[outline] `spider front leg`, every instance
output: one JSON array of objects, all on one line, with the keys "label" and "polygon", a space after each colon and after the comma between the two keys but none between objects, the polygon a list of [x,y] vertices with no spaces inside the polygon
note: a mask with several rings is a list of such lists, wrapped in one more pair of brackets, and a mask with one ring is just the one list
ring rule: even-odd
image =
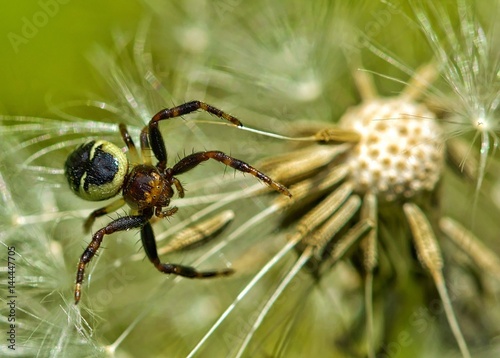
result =
[{"label": "spider front leg", "polygon": [[150,218],[150,215],[140,215],[136,216],[126,216],[113,221],[103,228],[99,230],[94,234],[90,243],[83,253],[80,259],[77,270],[75,289],[74,296],[76,305],[80,301],[81,295],[81,288],[84,277],[84,273],[86,266],[97,252],[105,235],[109,235],[118,231],[122,231],[143,226],[147,223]]},{"label": "spider front leg", "polygon": [[141,238],[143,247],[149,259],[159,271],[168,274],[173,274],[189,278],[204,278],[220,276],[226,276],[231,274],[235,271],[231,269],[225,269],[214,271],[198,271],[192,267],[168,263],[161,263],[157,252],[157,248],[153,231],[150,223],[148,222],[141,228]]},{"label": "spider front leg", "polygon": [[201,101],[191,101],[175,107],[164,109],[154,115],[148,125],[150,144],[154,154],[158,161],[158,168],[163,171],[166,167],[167,157],[167,153],[163,138],[159,129],[159,122],[165,120],[177,117],[194,112],[198,110],[202,110],[233,123],[236,126],[241,127],[242,123],[238,119],[219,109]]},{"label": "spider front leg", "polygon": [[248,173],[262,181],[273,189],[288,197],[292,196],[288,189],[279,183],[276,182],[266,175],[248,164],[238,159],[231,157],[220,151],[208,151],[204,152],[199,152],[189,155],[182,159],[176,164],[173,166],[172,171],[173,175],[178,175],[186,172],[192,169],[201,163],[210,159],[213,159],[244,173]]}]

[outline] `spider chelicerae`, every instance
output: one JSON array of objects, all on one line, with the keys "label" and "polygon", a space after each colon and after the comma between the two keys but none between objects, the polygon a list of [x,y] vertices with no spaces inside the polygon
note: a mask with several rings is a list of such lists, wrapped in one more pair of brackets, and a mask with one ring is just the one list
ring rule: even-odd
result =
[{"label": "spider chelicerae", "polygon": [[[140,139],[142,161],[124,123],[119,125],[121,135],[129,151],[130,162],[120,148],[109,142],[102,140],[92,140],[76,148],[69,156],[65,163],[65,174],[71,189],[77,195],[85,200],[96,201],[110,199],[122,191],[122,197],[108,205],[92,212],[85,222],[84,227],[88,232],[96,218],[116,210],[127,203],[131,209],[131,214],[114,220],[94,233],[91,241],[81,256],[78,264],[74,296],[76,305],[80,300],[85,268],[98,250],[105,235],[134,228],[141,228],[141,241],[148,258],[160,272],[191,278],[203,278],[228,275],[234,272],[230,268],[212,271],[198,271],[192,267],[169,263],[162,263],[159,258],[154,235],[150,222],[154,215],[159,218],[171,216],[179,210],[176,206],[169,207],[175,188],[182,199],[185,190],[176,176],[185,173],[205,161],[213,159],[242,172],[251,174],[278,192],[291,197],[288,189],[248,164],[219,151],[204,151],[191,154],[181,159],[172,167],[167,167],[167,152],[159,126],[160,121],[178,117],[198,110],[202,110],[228,121],[236,126],[241,127],[242,123],[236,118],[206,103],[198,101],[191,101],[172,108],[164,109],[154,115],[148,125],[141,130]],[[154,165],[147,154],[151,149],[158,162]]]}]

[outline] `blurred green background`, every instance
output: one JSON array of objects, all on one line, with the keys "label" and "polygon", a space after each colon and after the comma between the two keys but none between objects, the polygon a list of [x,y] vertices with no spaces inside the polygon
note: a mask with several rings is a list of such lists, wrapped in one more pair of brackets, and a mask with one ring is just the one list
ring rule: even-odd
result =
[{"label": "blurred green background", "polygon": [[47,99],[51,96],[56,104],[66,100],[85,98],[84,94],[89,92],[98,93],[103,90],[98,84],[91,65],[86,57],[93,45],[98,44],[105,46],[112,45],[113,30],[134,31],[143,12],[143,8],[137,1],[117,2],[87,1],[83,2],[62,0],[39,0],[41,1],[3,2],[0,17],[0,77],[2,85],[0,89],[0,110],[2,114],[32,115],[43,116],[47,111]]}]

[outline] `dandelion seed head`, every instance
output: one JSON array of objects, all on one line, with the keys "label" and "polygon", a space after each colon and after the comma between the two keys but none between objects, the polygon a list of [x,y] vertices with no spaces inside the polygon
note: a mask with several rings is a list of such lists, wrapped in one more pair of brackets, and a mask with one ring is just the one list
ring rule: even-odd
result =
[{"label": "dandelion seed head", "polygon": [[350,168],[350,176],[355,185],[355,190],[361,193],[369,191],[379,196],[380,200],[391,201],[402,197],[409,198],[424,190],[429,191],[433,190],[441,175],[444,163],[444,148],[441,129],[435,116],[425,105],[412,102],[397,97],[393,98],[371,100],[350,109],[340,120],[340,126],[346,129],[352,129],[360,134],[360,140],[350,153],[347,162]]},{"label": "dandelion seed head", "polygon": [[476,130],[483,132],[488,132],[492,130],[492,125],[491,121],[487,118],[483,116],[479,116],[475,118],[474,118],[472,122]]}]

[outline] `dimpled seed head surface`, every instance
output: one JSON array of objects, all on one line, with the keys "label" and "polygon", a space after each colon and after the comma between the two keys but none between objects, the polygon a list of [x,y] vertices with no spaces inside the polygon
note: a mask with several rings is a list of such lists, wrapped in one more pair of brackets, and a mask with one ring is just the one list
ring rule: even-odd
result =
[{"label": "dimpled seed head surface", "polygon": [[429,191],[433,190],[441,175],[444,163],[444,143],[441,129],[434,114],[423,104],[405,101],[396,97],[388,99],[374,99],[352,108],[341,118],[340,123],[341,128],[352,129],[358,132],[361,138],[349,155],[347,162],[350,167],[350,178],[355,185],[356,191],[362,193],[370,191],[377,195],[381,200],[391,201],[401,198],[410,198],[422,191]]}]

